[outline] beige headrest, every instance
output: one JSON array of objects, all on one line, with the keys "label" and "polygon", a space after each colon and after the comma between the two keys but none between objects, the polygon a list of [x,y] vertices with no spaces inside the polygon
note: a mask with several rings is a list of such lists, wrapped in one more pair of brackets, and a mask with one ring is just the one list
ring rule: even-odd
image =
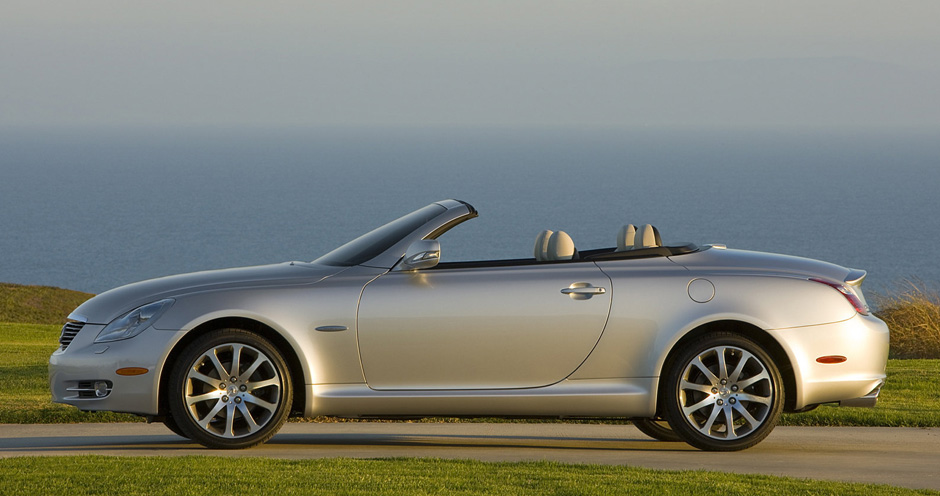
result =
[{"label": "beige headrest", "polygon": [[559,231],[552,234],[549,239],[548,246],[548,254],[549,260],[569,260],[573,258],[576,252],[575,246],[573,241],[569,235],[563,231]]},{"label": "beige headrest", "polygon": [[616,251],[626,251],[634,248],[636,228],[633,224],[623,225],[618,234]]},{"label": "beige headrest", "polygon": [[661,246],[657,241],[656,230],[652,225],[646,224],[639,228],[636,232],[634,242],[634,249],[649,248]]},{"label": "beige headrest", "polygon": [[534,248],[534,256],[537,261],[545,261],[549,260],[548,255],[548,247],[549,239],[554,232],[550,230],[543,230],[536,237]]}]

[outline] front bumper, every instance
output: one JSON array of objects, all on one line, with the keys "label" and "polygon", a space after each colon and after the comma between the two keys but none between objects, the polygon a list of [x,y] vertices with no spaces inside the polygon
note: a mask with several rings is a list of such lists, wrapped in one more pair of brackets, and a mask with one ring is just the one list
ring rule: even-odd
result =
[{"label": "front bumper", "polygon": [[[876,317],[857,314],[850,319],[835,323],[767,331],[783,346],[792,364],[796,387],[794,394],[794,409],[825,403],[839,403],[845,406],[874,406],[886,378],[885,370],[888,356],[889,330],[886,324]],[[843,363],[819,363],[817,357],[840,356],[846,358]]]},{"label": "front bumper", "polygon": [[[71,405],[85,411],[109,411],[131,413],[141,415],[157,415],[160,376],[165,358],[179,338],[181,333],[148,328],[139,335],[130,339],[106,343],[94,343],[95,338],[105,326],[88,324],[81,329],[66,349],[59,349],[49,357],[49,379],[53,402]],[[118,369],[131,367],[147,369],[146,373],[130,376],[117,374]]]}]

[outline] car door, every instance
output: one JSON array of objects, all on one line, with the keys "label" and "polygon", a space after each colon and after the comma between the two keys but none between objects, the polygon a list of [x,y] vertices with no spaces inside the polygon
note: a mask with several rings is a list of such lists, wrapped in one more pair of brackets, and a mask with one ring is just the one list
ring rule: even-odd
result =
[{"label": "car door", "polygon": [[443,266],[426,270],[389,272],[368,284],[362,293],[357,323],[361,362],[368,385],[375,389],[491,389],[540,387],[558,382],[570,375],[589,355],[603,331],[610,310],[611,286],[610,279],[591,262],[565,262],[501,266],[450,268]]}]

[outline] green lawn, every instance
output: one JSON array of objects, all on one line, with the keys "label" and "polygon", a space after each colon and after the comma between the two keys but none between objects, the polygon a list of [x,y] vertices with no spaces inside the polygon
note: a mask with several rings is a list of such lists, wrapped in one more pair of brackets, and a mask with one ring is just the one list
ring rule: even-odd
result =
[{"label": "green lawn", "polygon": [[619,495],[623,494],[726,495],[871,495],[940,494],[934,491],[917,491],[881,485],[853,484],[756,475],[741,475],[699,471],[664,471],[617,466],[577,465],[548,462],[496,463],[426,459],[389,459],[371,460],[349,459],[289,460],[259,458],[193,457],[172,458],[156,457],[89,457],[25,457],[0,460],[0,494],[130,495],[153,495],[268,494],[420,495],[443,494],[466,495]]},{"label": "green lawn", "polygon": [[[56,348],[60,327],[49,325],[0,323],[0,389],[0,423],[45,423],[135,421],[141,420],[129,415],[106,413],[83,413],[72,407],[51,403],[48,389],[47,368],[48,357]],[[940,427],[940,364],[940,360],[890,360],[888,364],[888,382],[882,393],[878,406],[874,409],[844,408],[825,406],[811,412],[783,416],[782,425],[886,426]]]},{"label": "green lawn", "polygon": [[20,324],[0,323],[0,385],[0,423],[50,423],[136,421],[137,417],[125,414],[103,413],[83,413],[73,407],[52,403],[49,390],[47,366],[49,357],[54,350],[58,348],[58,337],[61,331],[61,326],[34,324]]},{"label": "green lawn", "polygon": [[64,324],[66,316],[79,305],[95,295],[87,293],[45,286],[35,286],[0,283],[0,322],[36,323],[41,324],[56,324],[60,326]]}]

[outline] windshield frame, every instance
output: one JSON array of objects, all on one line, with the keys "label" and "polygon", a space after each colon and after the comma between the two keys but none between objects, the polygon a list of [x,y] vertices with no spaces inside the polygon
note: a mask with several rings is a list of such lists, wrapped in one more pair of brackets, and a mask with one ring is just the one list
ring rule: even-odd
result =
[{"label": "windshield frame", "polygon": [[459,200],[447,199],[431,204],[392,221],[331,251],[311,263],[346,267],[356,265],[379,268],[391,269],[400,261],[408,247],[415,241],[425,239],[433,239],[462,222],[477,217],[478,213],[472,205]]},{"label": "windshield frame", "polygon": [[313,261],[313,263],[345,267],[360,265],[373,259],[393,246],[409,234],[447,210],[443,205],[433,203],[383,225],[342,245]]}]

